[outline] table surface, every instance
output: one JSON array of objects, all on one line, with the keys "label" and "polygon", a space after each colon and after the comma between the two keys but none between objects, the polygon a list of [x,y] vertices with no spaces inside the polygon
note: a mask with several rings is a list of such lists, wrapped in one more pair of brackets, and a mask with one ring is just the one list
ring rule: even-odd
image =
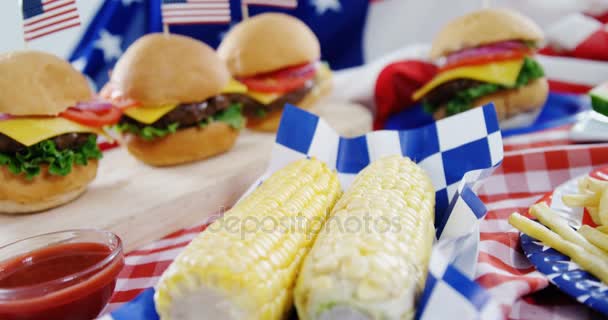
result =
[{"label": "table surface", "polygon": [[[480,248],[477,271],[474,277],[477,283],[485,287],[501,306],[506,318],[517,320],[538,319],[555,319],[572,320],[605,318],[596,312],[550,286],[545,276],[541,275],[527,259],[519,247],[519,232],[508,224],[508,216],[515,211],[524,214],[533,203],[562,183],[596,168],[608,166],[608,143],[594,144],[576,144],[568,138],[569,126],[505,138],[504,143],[505,156],[502,165],[487,179],[478,192],[479,197],[486,205],[488,213],[480,225]],[[200,223],[181,230],[177,230],[163,239],[149,243],[129,253],[126,258],[125,267],[119,276],[115,293],[106,311],[114,310],[134,298],[145,289],[154,286],[163,272],[177,255],[205,226]]]},{"label": "table surface", "polygon": [[[99,168],[98,175],[85,194],[74,202],[46,212],[19,216],[0,216],[0,245],[37,234],[73,228],[99,228],[117,233],[122,239],[127,251],[159,238],[170,232],[199,223],[212,214],[232,205],[257,177],[263,173],[269,158],[275,135],[244,130],[232,151],[225,154],[200,162],[168,168],[155,168],[147,166],[131,157],[122,147],[105,152]],[[371,130],[371,115],[363,106],[352,104],[325,102],[318,107],[317,112],[334,128],[343,135],[350,136],[361,134]]]}]

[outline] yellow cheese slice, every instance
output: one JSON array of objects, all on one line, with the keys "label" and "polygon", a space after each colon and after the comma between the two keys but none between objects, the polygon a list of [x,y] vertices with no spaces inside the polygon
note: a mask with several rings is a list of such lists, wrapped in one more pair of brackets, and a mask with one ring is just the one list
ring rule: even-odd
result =
[{"label": "yellow cheese slice", "polygon": [[475,66],[466,66],[445,71],[440,73],[427,84],[413,94],[413,99],[418,100],[435,88],[444,83],[457,79],[471,79],[484,82],[498,84],[506,86],[514,86],[520,71],[523,65],[523,59],[519,60],[514,60],[498,62]]},{"label": "yellow cheese slice", "polygon": [[243,84],[235,79],[231,79],[230,81],[222,91],[222,93],[246,93],[247,91],[247,87]]},{"label": "yellow cheese slice", "polygon": [[146,124],[150,124],[155,122],[163,116],[171,111],[179,105],[165,105],[167,106],[155,107],[132,107],[128,108],[123,111],[126,115],[142,123]]},{"label": "yellow cheese slice", "polygon": [[105,133],[99,129],[88,127],[60,117],[52,118],[19,118],[0,121],[0,133],[9,137],[28,147],[44,140],[68,133],[93,133],[105,136]]},{"label": "yellow cheese slice", "polygon": [[249,96],[262,103],[263,104],[269,104],[283,95],[283,93],[266,93],[254,91],[249,91],[248,94]]}]

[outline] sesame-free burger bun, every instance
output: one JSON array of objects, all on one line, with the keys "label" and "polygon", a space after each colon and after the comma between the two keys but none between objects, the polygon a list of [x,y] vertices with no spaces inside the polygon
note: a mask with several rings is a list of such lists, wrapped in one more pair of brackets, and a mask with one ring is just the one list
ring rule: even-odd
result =
[{"label": "sesame-free burger bun", "polygon": [[97,172],[98,164],[97,160],[90,160],[86,166],[75,165],[67,176],[58,176],[49,174],[47,166],[42,166],[40,174],[29,181],[21,175],[16,175],[10,172],[5,165],[0,167],[0,213],[9,214],[16,214],[31,213],[41,211],[62,205],[72,201],[84,193],[89,183],[95,179]]},{"label": "sesame-free burger bun", "polygon": [[[494,103],[497,114],[499,120],[505,120],[520,114],[528,112],[532,112],[539,109],[545,104],[549,90],[549,86],[546,78],[539,78],[522,87],[515,89],[502,90],[495,93],[484,96],[474,101],[473,106],[477,107],[482,106],[491,102]],[[441,107],[433,116],[437,119],[441,119],[445,117],[445,108]]]},{"label": "sesame-free burger bun", "polygon": [[226,64],[232,75],[239,77],[243,77],[275,71],[286,67],[298,65],[318,60],[320,56],[320,43],[310,28],[300,20],[286,14],[278,13],[264,13],[242,21],[230,30],[224,38],[218,49],[218,55]]},{"label": "sesame-free burger bun", "polygon": [[549,86],[546,78],[539,78],[520,88],[500,91],[477,99],[474,103],[475,106],[481,106],[490,102],[494,103],[499,120],[504,120],[523,113],[530,112],[540,109],[545,103],[547,99],[549,91]]},{"label": "sesame-free burger bun", "polygon": [[125,143],[128,150],[131,154],[146,164],[154,166],[169,166],[201,160],[227,151],[232,148],[238,136],[239,131],[222,122],[213,122],[204,128],[194,127],[185,129],[181,129],[170,135],[150,141],[146,141],[135,135],[127,133],[125,137]]},{"label": "sesame-free burger bun", "polygon": [[436,59],[456,51],[464,49],[497,42],[509,40],[520,40],[538,42],[543,40],[543,33],[539,26],[529,18],[513,10],[501,8],[479,10],[457,18],[446,24],[440,31],[433,41],[431,51],[431,58]]},{"label": "sesame-free burger bun", "polygon": [[[318,83],[297,105],[299,108],[307,110],[314,110],[314,108],[322,98],[328,95],[332,89],[332,81],[330,76],[326,78],[321,78]],[[248,119],[247,127],[253,130],[268,132],[276,132],[280,124],[280,120],[282,116],[283,110],[272,112],[272,113],[262,119]]]},{"label": "sesame-free burger bun", "polygon": [[111,80],[113,89],[117,90],[121,95],[139,102],[146,107],[153,107],[162,105],[205,101],[209,97],[217,95],[229,81],[230,75],[224,64],[218,57],[212,48],[201,42],[189,37],[173,34],[167,35],[158,33],[143,36],[131,45],[117,63],[112,73]]},{"label": "sesame-free burger bun", "polygon": [[0,54],[0,112],[18,116],[37,115],[56,115],[79,102],[88,101],[94,96],[85,77],[67,62],[59,57],[47,53],[35,51],[18,51],[16,52]]}]

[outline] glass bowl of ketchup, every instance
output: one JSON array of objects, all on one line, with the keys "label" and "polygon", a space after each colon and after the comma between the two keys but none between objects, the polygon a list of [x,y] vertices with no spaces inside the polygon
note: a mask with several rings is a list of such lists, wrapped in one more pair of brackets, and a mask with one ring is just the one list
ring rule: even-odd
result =
[{"label": "glass bowl of ketchup", "polygon": [[0,319],[5,320],[88,320],[96,318],[108,302],[113,293],[118,275],[124,265],[122,242],[119,237],[109,232],[98,230],[70,230],[41,235],[18,241],[0,248]]}]

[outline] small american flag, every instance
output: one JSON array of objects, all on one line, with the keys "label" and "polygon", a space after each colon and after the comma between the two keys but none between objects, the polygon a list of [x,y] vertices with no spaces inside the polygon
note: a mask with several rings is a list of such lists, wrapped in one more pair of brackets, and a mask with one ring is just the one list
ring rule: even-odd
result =
[{"label": "small american flag", "polygon": [[298,4],[297,0],[243,0],[244,3],[248,5],[260,5],[277,7],[288,8],[295,8],[299,5]]},{"label": "small american flag", "polygon": [[230,23],[231,19],[230,4],[230,0],[163,0],[162,7],[162,11],[163,23],[167,25],[186,24],[225,24]]},{"label": "small american flag", "polygon": [[27,42],[50,34],[71,28],[76,27],[80,25],[80,20],[75,0],[22,0],[22,12],[24,21],[23,25],[24,29],[24,37]]}]

